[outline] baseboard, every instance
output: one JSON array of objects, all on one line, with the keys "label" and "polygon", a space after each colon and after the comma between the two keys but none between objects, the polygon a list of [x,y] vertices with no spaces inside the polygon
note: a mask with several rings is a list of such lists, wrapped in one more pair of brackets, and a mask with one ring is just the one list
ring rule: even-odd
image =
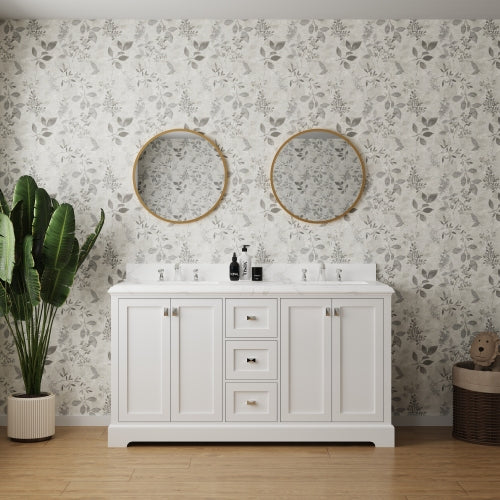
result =
[{"label": "baseboard", "polygon": [[[445,416],[401,416],[393,417],[392,420],[393,425],[398,426],[452,426],[452,415]],[[56,426],[108,426],[110,422],[110,416],[56,416]],[[0,426],[6,426],[7,422],[7,418],[5,415],[0,417]]]},{"label": "baseboard", "polygon": [[[56,426],[108,426],[110,422],[110,416],[56,416]],[[0,417],[0,426],[7,426],[7,417],[8,416],[4,415]]]},{"label": "baseboard", "polygon": [[453,418],[451,414],[446,416],[397,416],[392,418],[392,422],[396,427],[401,426],[424,426],[451,427],[453,422]]}]

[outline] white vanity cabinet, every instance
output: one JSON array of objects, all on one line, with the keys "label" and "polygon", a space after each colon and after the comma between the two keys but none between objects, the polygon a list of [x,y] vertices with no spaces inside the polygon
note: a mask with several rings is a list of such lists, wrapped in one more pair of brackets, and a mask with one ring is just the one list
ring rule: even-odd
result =
[{"label": "white vanity cabinet", "polygon": [[285,299],[281,301],[281,335],[282,357],[281,384],[281,415],[283,421],[383,421],[383,378],[384,374],[383,339],[383,299],[372,299],[354,298],[350,299],[302,298],[298,299]]},{"label": "white vanity cabinet", "polygon": [[198,299],[140,298],[122,298],[117,301],[118,313],[118,377],[116,381],[118,388],[118,419],[123,422],[172,421],[222,421],[222,373],[223,369],[222,348],[223,329],[222,310],[222,300],[209,298]]},{"label": "white vanity cabinet", "polygon": [[391,288],[379,283],[334,285],[253,283],[188,283],[184,285],[169,283],[133,284],[124,282],[110,289],[112,309],[112,412],[108,435],[109,446],[124,446],[133,441],[198,442],[249,441],[370,441],[379,446],[394,446],[394,429],[391,423]]}]

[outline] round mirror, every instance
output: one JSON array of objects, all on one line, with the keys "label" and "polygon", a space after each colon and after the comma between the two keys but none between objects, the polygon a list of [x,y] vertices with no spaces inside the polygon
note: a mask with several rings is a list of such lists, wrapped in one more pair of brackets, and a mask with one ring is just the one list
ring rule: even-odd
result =
[{"label": "round mirror", "polygon": [[271,186],[274,194],[281,207],[292,216],[305,222],[316,223],[327,223],[342,217],[353,208],[361,196],[366,178],[364,162],[359,152],[349,139],[335,132],[324,129],[312,129],[297,133],[286,141],[280,148],[274,158],[271,170]]},{"label": "round mirror", "polygon": [[173,129],[161,133],[150,139],[140,150],[135,161],[133,175],[135,191],[141,203],[150,213],[163,220],[174,223],[186,223],[198,220],[207,215],[216,208],[224,195],[227,183],[227,167],[222,152],[214,142],[198,132],[182,129]]}]

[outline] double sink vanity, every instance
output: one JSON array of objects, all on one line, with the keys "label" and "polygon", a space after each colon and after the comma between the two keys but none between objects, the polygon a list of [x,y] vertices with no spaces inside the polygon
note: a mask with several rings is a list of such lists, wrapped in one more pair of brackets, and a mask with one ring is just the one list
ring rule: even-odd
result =
[{"label": "double sink vanity", "polygon": [[[282,265],[265,264],[262,282],[229,281],[229,257],[225,265],[127,265],[127,281],[110,288],[112,311],[112,411],[108,446],[124,446],[133,441],[194,442],[207,441],[368,441],[380,446],[395,446],[391,416],[391,288],[376,281],[375,265],[335,264]],[[270,183],[274,199],[287,214],[303,223],[322,224],[333,222],[351,212],[362,196],[366,180],[366,172],[362,155],[349,138],[329,129],[307,129],[290,136],[278,149],[271,164]],[[138,152],[133,170],[133,185],[139,201],[150,214],[172,224],[194,223],[212,213],[224,197],[228,182],[228,164],[218,144],[200,131],[172,129],[158,133],[147,141]]]},{"label": "double sink vanity", "polygon": [[[391,419],[391,288],[375,280],[375,265],[331,264],[320,274],[320,264],[298,265],[267,264],[264,268],[264,282],[229,282],[227,265],[182,265],[176,274],[173,264],[163,266],[143,264],[127,266],[127,280],[110,288],[112,319],[112,414],[108,434],[110,447],[126,446],[129,442],[228,442],[280,441],[285,442],[336,442],[355,441],[372,442],[378,446],[394,446],[394,430]],[[163,280],[157,279],[161,267]]]}]

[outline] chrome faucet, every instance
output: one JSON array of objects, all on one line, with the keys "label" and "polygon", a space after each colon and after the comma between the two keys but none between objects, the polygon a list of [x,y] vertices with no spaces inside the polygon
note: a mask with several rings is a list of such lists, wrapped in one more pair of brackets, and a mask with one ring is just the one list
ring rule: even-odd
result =
[{"label": "chrome faucet", "polygon": [[303,269],[302,270],[302,281],[305,282],[307,281],[307,269],[305,268]]},{"label": "chrome faucet", "polygon": [[319,279],[318,277],[319,282],[320,281],[325,281],[326,279],[326,271],[325,264],[322,260],[320,263]]},{"label": "chrome faucet", "polygon": [[162,268],[163,269],[158,269],[159,276],[158,279],[160,281],[164,281],[164,269]]},{"label": "chrome faucet", "polygon": [[342,281],[342,269],[340,268],[336,268],[336,278],[338,282]]},{"label": "chrome faucet", "polygon": [[198,269],[196,268],[194,269],[193,270],[193,279],[194,281],[198,281],[199,280]]}]

